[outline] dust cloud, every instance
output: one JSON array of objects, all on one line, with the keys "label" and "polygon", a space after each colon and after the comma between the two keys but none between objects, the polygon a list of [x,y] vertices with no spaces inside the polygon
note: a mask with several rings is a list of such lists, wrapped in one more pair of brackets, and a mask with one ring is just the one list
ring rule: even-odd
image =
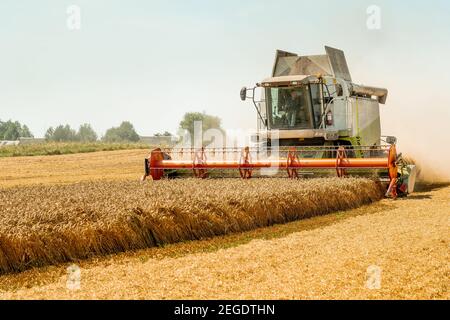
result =
[{"label": "dust cloud", "polygon": [[399,152],[402,152],[405,157],[413,160],[419,169],[419,179],[424,182],[435,183],[450,182],[450,101],[442,96],[434,92],[429,92],[425,95],[420,95],[417,89],[403,92],[394,92],[391,96],[391,101],[387,105],[380,108],[381,112],[382,130],[385,135],[395,135],[398,139],[397,147]]}]

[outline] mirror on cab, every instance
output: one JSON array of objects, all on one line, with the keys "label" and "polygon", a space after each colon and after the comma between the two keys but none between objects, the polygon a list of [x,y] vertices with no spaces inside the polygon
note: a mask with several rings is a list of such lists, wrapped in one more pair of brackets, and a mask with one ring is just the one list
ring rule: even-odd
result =
[{"label": "mirror on cab", "polygon": [[389,144],[393,145],[391,144],[396,144],[397,140],[397,138],[393,136],[387,136],[385,141],[387,141],[385,142]]},{"label": "mirror on cab", "polygon": [[242,101],[245,101],[246,99],[247,88],[245,87],[243,87],[240,91],[240,97]]}]

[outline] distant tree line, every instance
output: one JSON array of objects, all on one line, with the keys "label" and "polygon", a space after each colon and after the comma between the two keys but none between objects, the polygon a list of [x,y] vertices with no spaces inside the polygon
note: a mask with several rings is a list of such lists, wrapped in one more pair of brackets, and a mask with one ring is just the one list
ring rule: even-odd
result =
[{"label": "distant tree line", "polygon": [[98,137],[96,133],[92,128],[90,124],[85,124],[81,125],[78,131],[74,130],[70,126],[66,124],[67,125],[60,125],[55,128],[51,127],[47,130],[45,134],[45,138],[47,141],[60,142],[78,141],[81,142],[92,142],[97,141]]},{"label": "distant tree line", "polygon": [[[91,125],[86,123],[80,126],[78,130],[73,129],[68,125],[60,125],[55,128],[51,127],[46,131],[45,138],[47,141],[60,142],[94,142],[99,140],[97,133],[93,129]],[[108,129],[105,134],[100,140],[106,142],[136,142],[140,139],[132,124],[127,121],[123,121],[120,126]]]},{"label": "distant tree line", "polygon": [[154,134],[154,136],[159,137],[171,137],[172,135],[173,134],[167,131],[162,132],[164,133],[158,133]]},{"label": "distant tree line", "polygon": [[17,121],[7,120],[9,121],[4,122],[0,120],[0,140],[6,140],[13,141],[17,140],[21,137],[33,137],[33,136],[29,129],[26,125],[21,124]]},{"label": "distant tree line", "polygon": [[126,121],[123,121],[119,127],[113,127],[107,130],[103,138],[104,141],[109,142],[122,142],[126,141],[131,142],[136,142],[140,140],[139,136],[136,132],[133,126],[130,122]]},{"label": "distant tree line", "polygon": [[[82,124],[76,131],[67,124],[48,128],[45,134],[45,140],[53,142],[93,142],[97,141],[112,142],[138,142],[140,138],[132,124],[128,121],[124,121],[117,127],[112,127],[105,132],[104,136],[100,138],[89,123]],[[215,116],[209,115],[204,112],[187,112],[184,116],[179,125],[179,130],[187,130],[193,139],[195,121],[202,121],[202,127],[203,131],[213,128],[223,131],[221,127],[221,119]],[[4,122],[0,120],[0,140],[17,140],[21,137],[34,137],[27,126],[11,120]],[[172,136],[171,132],[166,131],[155,134],[155,136],[164,137]]]}]

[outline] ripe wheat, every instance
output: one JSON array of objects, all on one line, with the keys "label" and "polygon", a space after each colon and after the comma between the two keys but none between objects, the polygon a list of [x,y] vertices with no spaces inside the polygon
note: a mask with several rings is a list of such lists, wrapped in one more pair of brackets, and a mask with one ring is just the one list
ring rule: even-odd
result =
[{"label": "ripe wheat", "polygon": [[0,273],[19,271],[32,267],[85,259],[89,257],[145,248],[182,241],[200,239],[252,229],[357,207],[380,199],[382,195],[379,184],[369,179],[357,178],[327,178],[303,180],[273,179],[255,179],[246,181],[241,179],[207,180],[189,179],[141,183],[128,181],[79,183],[70,185],[32,186],[0,189]]}]

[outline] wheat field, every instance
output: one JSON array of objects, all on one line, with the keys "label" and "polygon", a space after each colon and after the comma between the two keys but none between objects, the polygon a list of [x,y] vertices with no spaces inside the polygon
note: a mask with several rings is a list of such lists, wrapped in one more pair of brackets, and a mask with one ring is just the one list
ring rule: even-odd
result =
[{"label": "wheat field", "polygon": [[248,230],[328,213],[333,211],[354,208],[380,199],[383,195],[379,185],[372,180],[359,178],[294,180],[273,178],[244,181],[240,179],[208,180],[191,179],[140,183],[132,181],[113,181],[83,182],[65,185],[38,185],[0,189],[0,273],[19,271],[32,267],[41,266],[131,250],[151,247],[188,240],[194,240]]},{"label": "wheat field", "polygon": [[8,188],[15,186],[21,186],[39,184],[51,185],[58,184],[67,184],[85,181],[87,182],[96,181],[132,179],[138,179],[143,174],[144,168],[144,158],[148,156],[148,150],[142,149],[130,150],[108,151],[87,153],[46,156],[18,157],[0,157],[0,187]]}]

